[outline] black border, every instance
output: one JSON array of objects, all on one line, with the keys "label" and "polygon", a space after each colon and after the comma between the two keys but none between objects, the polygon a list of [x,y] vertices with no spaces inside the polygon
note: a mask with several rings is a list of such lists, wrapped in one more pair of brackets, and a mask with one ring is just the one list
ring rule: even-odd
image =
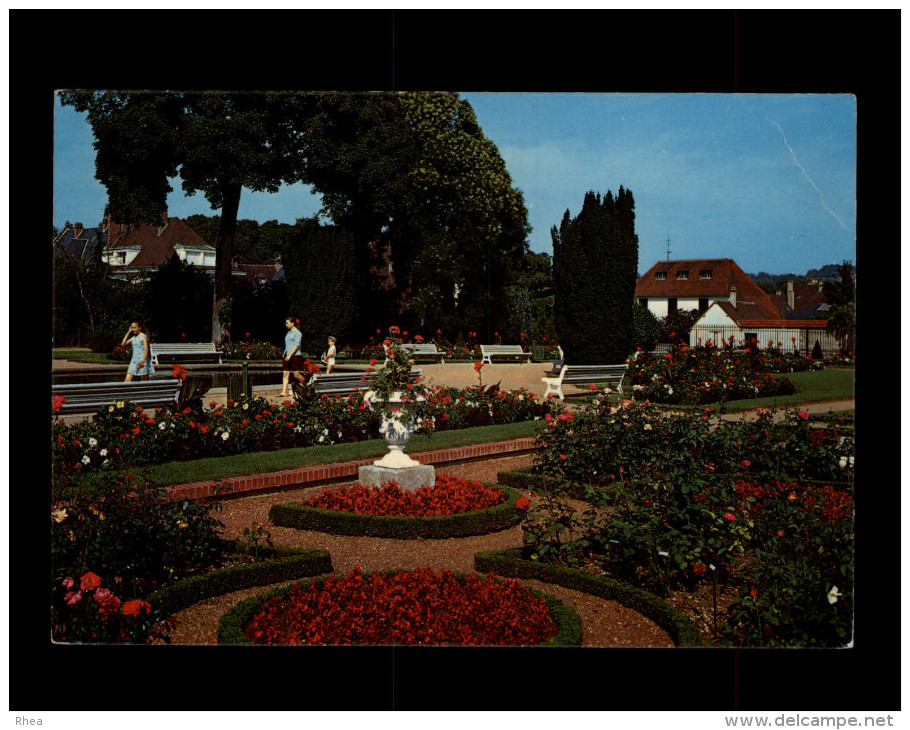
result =
[{"label": "black border", "polygon": [[[877,290],[875,269],[892,261],[896,226],[885,227],[886,212],[899,211],[899,182],[886,174],[899,169],[899,11],[386,11],[45,12],[10,10],[11,222],[27,218],[25,247],[9,235],[11,253],[40,251],[37,279],[45,286],[43,301],[31,281],[16,290],[16,335],[10,339],[11,390],[33,397],[10,406],[13,445],[48,427],[43,408],[28,407],[45,388],[18,387],[21,371],[47,373],[26,353],[46,351],[50,306],[48,224],[51,220],[53,89],[58,88],[309,88],[373,90],[734,92],[745,93],[853,93],[858,101],[858,239],[872,253],[857,290],[870,366],[856,383],[862,393],[873,369],[877,321],[896,311],[896,288]],[[899,490],[874,474],[873,464],[897,464],[888,435],[899,434],[893,395],[880,389],[862,397],[859,414],[857,561],[857,647],[838,651],[682,650],[545,650],[405,649],[298,650],[276,647],[253,659],[241,649],[197,647],[58,647],[47,642],[46,585],[34,554],[47,558],[44,479],[10,464],[10,710],[326,709],[471,710],[475,709],[829,711],[899,709],[899,551]],[[34,273],[20,264],[8,271],[11,286]],[[877,397],[891,402],[891,417],[873,404]],[[35,300],[43,318],[36,324],[30,314]],[[893,364],[882,375],[899,382]]]}]

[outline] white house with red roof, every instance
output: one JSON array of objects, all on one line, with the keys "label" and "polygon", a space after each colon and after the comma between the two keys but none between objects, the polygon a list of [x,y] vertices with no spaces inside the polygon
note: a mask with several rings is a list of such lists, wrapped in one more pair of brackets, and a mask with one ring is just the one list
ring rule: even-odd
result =
[{"label": "white house with red roof", "polygon": [[664,317],[678,310],[697,310],[704,313],[713,302],[729,302],[743,311],[749,311],[750,315],[761,318],[781,318],[782,314],[769,297],[731,258],[717,259],[696,259],[658,262],[637,280],[634,297],[638,303],[645,306],[657,317]]},{"label": "white house with red roof", "polygon": [[[690,345],[712,343],[719,346],[731,343],[737,347],[751,342],[759,347],[779,346],[787,350],[795,349],[809,356],[817,341],[825,354],[838,351],[838,342],[834,336],[826,332],[827,320],[818,318],[787,318],[771,297],[760,287],[731,259],[696,259],[659,262],[638,279],[635,291],[636,301],[650,310],[655,316],[662,317],[677,310],[695,309],[702,313],[690,330]],[[797,312],[792,294],[787,308],[788,314]]]}]

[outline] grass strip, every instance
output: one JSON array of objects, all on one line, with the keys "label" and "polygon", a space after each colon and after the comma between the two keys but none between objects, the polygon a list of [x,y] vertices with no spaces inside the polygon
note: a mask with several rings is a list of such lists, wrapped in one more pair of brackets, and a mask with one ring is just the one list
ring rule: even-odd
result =
[{"label": "grass strip", "polygon": [[[247,453],[188,461],[168,462],[163,464],[135,467],[131,470],[137,477],[146,479],[157,486],[213,480],[343,462],[379,458],[389,451],[383,439],[371,439],[367,441],[286,449],[275,451]],[[485,426],[416,435],[408,442],[407,453],[411,455],[423,452],[522,438],[535,435],[541,426],[535,421],[525,421],[512,424]],[[91,480],[89,474],[84,481]]]}]

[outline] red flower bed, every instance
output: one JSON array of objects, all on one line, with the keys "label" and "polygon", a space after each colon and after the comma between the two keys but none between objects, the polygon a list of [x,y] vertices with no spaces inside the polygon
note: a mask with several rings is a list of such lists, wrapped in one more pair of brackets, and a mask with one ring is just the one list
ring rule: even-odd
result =
[{"label": "red flower bed", "polygon": [[244,629],[248,638],[258,644],[395,644],[525,645],[542,643],[557,633],[557,626],[543,601],[533,596],[513,579],[501,581],[491,574],[483,578],[474,572],[461,581],[448,571],[435,572],[428,567],[415,571],[363,576],[358,566],[344,578],[331,576],[322,583],[295,584],[282,594],[266,601]]},{"label": "red flower bed", "polygon": [[374,485],[367,487],[357,483],[350,487],[324,490],[308,500],[307,506],[331,510],[383,516],[440,516],[486,509],[501,503],[505,500],[504,492],[494,487],[489,487],[478,481],[469,481],[446,474],[437,474],[435,486],[420,486],[413,492],[402,490],[395,481],[378,487]]}]

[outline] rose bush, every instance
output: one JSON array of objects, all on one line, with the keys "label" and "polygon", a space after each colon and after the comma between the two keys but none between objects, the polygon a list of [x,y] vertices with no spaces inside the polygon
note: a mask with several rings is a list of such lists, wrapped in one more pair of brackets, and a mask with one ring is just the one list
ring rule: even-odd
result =
[{"label": "rose bush", "polygon": [[814,366],[811,359],[773,349],[748,348],[741,350],[714,347],[713,345],[690,347],[683,345],[672,345],[670,353],[661,354],[639,350],[638,357],[630,361],[626,377],[632,385],[636,399],[669,404],[687,404],[694,405],[792,394],[796,390],[791,380],[779,373],[807,370]]},{"label": "rose bush", "polygon": [[[92,420],[65,424],[57,418],[52,425],[52,463],[57,484],[64,484],[71,476],[98,470],[110,470],[125,465],[139,465],[286,448],[360,441],[377,437],[380,414],[371,410],[358,394],[325,396],[302,402],[290,401],[275,406],[265,398],[244,396],[220,406],[213,403],[170,409],[158,409],[154,416],[146,415],[140,406],[128,401],[121,401],[100,410]],[[474,426],[512,423],[540,418],[550,408],[526,390],[486,392],[476,387],[467,389],[441,388],[429,390],[418,425],[418,431],[449,430]]]}]

